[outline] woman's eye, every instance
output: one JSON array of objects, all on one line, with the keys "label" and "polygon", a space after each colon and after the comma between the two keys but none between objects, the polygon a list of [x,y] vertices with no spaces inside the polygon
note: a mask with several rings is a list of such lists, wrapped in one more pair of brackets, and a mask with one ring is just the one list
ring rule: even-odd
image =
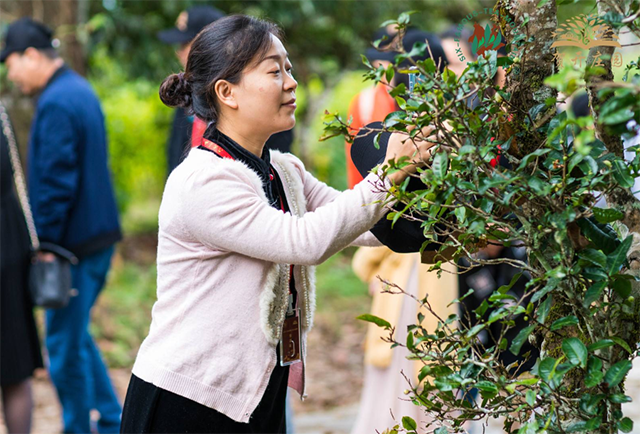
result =
[{"label": "woman's eye", "polygon": [[270,72],[273,74],[279,74],[280,72],[279,68],[278,70]]}]

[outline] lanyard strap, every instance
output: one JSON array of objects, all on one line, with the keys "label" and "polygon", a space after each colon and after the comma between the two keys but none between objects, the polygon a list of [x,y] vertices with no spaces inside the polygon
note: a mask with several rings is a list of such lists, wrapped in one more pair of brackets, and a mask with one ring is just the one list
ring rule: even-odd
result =
[{"label": "lanyard strap", "polygon": [[203,137],[202,142],[202,146],[211,151],[217,155],[222,158],[226,158],[228,159],[235,160],[236,159],[225,150],[216,143],[213,142]]}]

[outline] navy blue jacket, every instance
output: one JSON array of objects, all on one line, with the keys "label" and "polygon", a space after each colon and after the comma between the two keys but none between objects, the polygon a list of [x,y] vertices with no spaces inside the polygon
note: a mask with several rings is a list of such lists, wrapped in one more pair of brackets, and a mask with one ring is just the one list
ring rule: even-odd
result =
[{"label": "navy blue jacket", "polygon": [[52,242],[68,249],[80,257],[89,255],[112,245],[121,238],[121,234],[116,203],[109,168],[105,124],[99,100],[86,80],[64,65],[54,73],[39,97],[35,117],[32,124],[29,148],[28,168],[30,201],[40,241]]}]

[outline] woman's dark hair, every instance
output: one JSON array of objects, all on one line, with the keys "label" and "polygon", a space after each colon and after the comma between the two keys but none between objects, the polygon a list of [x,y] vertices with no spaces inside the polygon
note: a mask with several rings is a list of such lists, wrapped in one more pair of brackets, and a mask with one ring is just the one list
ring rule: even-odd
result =
[{"label": "woman's dark hair", "polygon": [[259,63],[267,54],[271,46],[271,34],[282,40],[282,33],[275,24],[245,15],[232,15],[220,19],[205,27],[194,39],[189,53],[185,72],[168,76],[160,87],[159,95],[164,104],[171,107],[184,107],[206,122],[215,122],[218,117],[218,106],[214,88],[216,82],[222,79],[234,84],[240,82],[242,71],[253,62]]}]

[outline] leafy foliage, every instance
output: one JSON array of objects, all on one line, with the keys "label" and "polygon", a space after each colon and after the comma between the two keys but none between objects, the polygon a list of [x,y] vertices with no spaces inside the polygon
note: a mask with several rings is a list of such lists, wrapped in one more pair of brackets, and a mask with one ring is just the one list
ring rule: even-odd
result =
[{"label": "leafy foliage", "polygon": [[[407,190],[408,182],[392,187],[388,193],[406,207],[389,218],[421,217],[426,245],[434,244],[444,259],[469,258],[472,268],[501,261],[520,269],[530,277],[525,295],[518,299],[509,293],[509,284],[497,289],[473,314],[478,320],[470,329],[460,326],[458,315],[442,318],[429,307],[428,298],[417,301],[440,320],[436,330],[424,329],[421,318],[409,328],[407,339],[395,338],[393,328],[387,340],[395,346],[406,346],[414,358],[425,363],[417,382],[410,383],[412,401],[433,416],[429,432],[460,432],[465,421],[502,416],[506,432],[570,432],[631,430],[631,424],[617,408],[628,400],[621,388],[640,340],[640,308],[635,274],[629,269],[628,256],[635,238],[621,222],[627,214],[621,209],[595,207],[598,199],[631,187],[640,170],[640,156],[625,162],[595,136],[592,116],[575,119],[556,111],[557,97],[552,97],[523,113],[524,124],[514,128],[512,112],[523,109],[510,103],[511,95],[492,81],[498,67],[519,68],[518,60],[498,59],[495,51],[490,51],[458,76],[447,69],[440,73],[431,59],[418,63],[410,70],[395,66],[371,68],[366,77],[378,82],[400,73],[423,74],[411,92],[401,85],[390,91],[403,109],[386,117],[382,130],[405,135],[407,140],[433,142],[433,159],[411,176],[422,181],[419,190]],[[630,119],[640,120],[640,86],[602,87],[599,94],[609,97],[599,110],[599,121],[613,134],[623,134]],[[526,340],[541,348],[541,355],[530,372],[523,372],[520,361],[505,367],[498,359],[502,351],[518,354]],[[475,254],[487,245],[520,246],[526,248],[528,260],[502,258],[487,260]],[[581,86],[577,78],[568,89],[575,72],[567,68],[546,82],[570,94]],[[493,337],[497,344],[486,349],[477,337],[493,323],[502,324],[502,333]],[[348,133],[346,124],[339,117],[327,118],[326,134]],[[522,316],[529,324],[509,343],[504,336]],[[386,173],[401,170],[410,162],[390,160],[381,165]],[[522,156],[522,140],[536,140],[532,151]],[[438,136],[425,137],[421,131],[428,125],[436,126]],[[414,431],[413,424],[403,422],[389,431]],[[364,318],[388,329],[387,321],[377,318]],[[405,292],[390,281],[388,292]],[[439,270],[443,262],[436,262],[431,269]],[[640,80],[638,73],[630,81]]]},{"label": "leafy foliage", "polygon": [[113,180],[120,210],[124,211],[131,202],[147,201],[151,198],[161,197],[167,170],[166,161],[166,142],[173,111],[163,105],[158,96],[156,85],[147,81],[121,82],[124,76],[118,65],[103,52],[94,54],[94,60],[100,72],[95,74],[92,83],[100,98],[105,115]]}]

